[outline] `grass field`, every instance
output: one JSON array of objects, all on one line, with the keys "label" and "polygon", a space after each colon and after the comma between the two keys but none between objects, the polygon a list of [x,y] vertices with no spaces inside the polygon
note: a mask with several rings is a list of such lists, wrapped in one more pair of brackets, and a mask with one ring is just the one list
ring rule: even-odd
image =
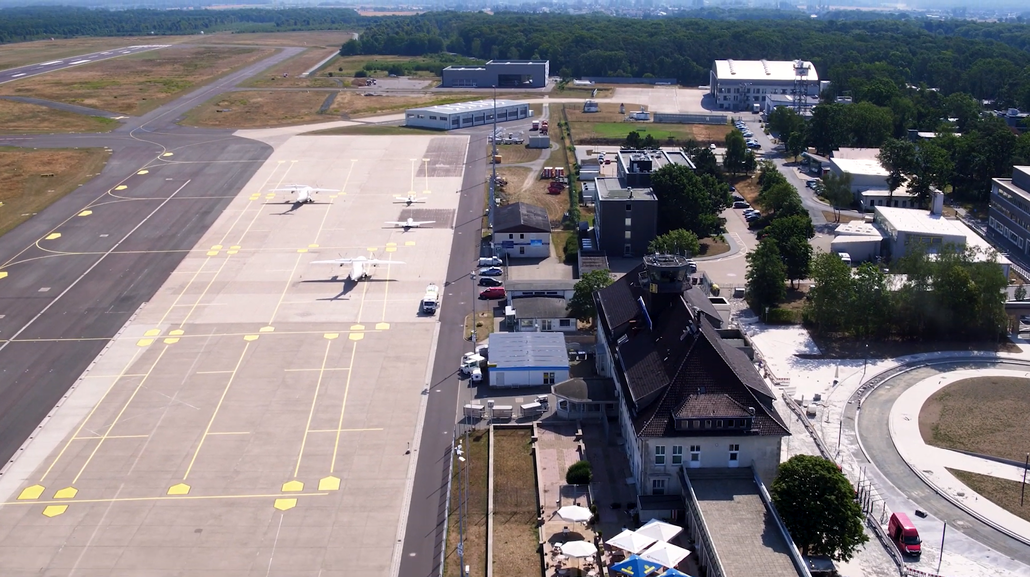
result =
[{"label": "grass field", "polygon": [[[576,86],[569,83],[564,90],[554,89],[553,96],[561,98],[583,98],[584,100],[593,98],[602,99],[611,97],[614,92],[614,88],[610,87],[605,87],[591,86],[587,87],[581,86]],[[591,96],[595,88],[597,92],[596,98]]]},{"label": "grass field", "polygon": [[[416,60],[416,58],[406,56],[384,55],[361,55],[357,56],[339,56],[329,61],[322,71],[333,71],[335,75],[339,75],[343,77],[353,77],[356,72],[362,69],[365,64],[369,62],[378,62],[386,64],[396,62],[406,62],[412,60]],[[383,72],[380,76],[387,76]]]},{"label": "grass field", "polygon": [[238,91],[225,93],[189,111],[180,123],[184,125],[218,128],[261,128],[330,121],[337,118],[329,113],[321,115],[317,113],[325,99],[332,93],[324,91],[256,91]]},{"label": "grass field", "polygon": [[553,223],[560,222],[569,205],[567,189],[559,194],[547,194],[548,180],[539,179],[539,175],[536,171],[532,171],[527,167],[506,167],[502,165],[498,169],[497,174],[509,182],[502,189],[509,205],[518,202],[524,202],[543,207],[547,210],[549,220]]},{"label": "grass field", "polygon": [[169,38],[174,38],[176,42],[186,37],[132,37],[103,37],[99,38],[82,38],[32,41],[0,45],[0,70],[55,60],[78,55],[135,45],[160,43],[165,44],[172,43]]},{"label": "grass field", "polygon": [[536,485],[536,476],[531,447],[532,428],[500,429],[494,431],[494,491],[493,566],[496,574],[521,575],[540,574],[540,558],[537,552],[538,543],[537,522],[538,507]]},{"label": "grass field", "polygon": [[948,468],[949,472],[975,492],[1013,514],[1025,520],[1030,521],[1030,491],[1026,493],[1024,505],[1020,507],[1021,482],[1004,479]]},{"label": "grass field", "polygon": [[237,68],[271,55],[275,50],[237,47],[200,47],[174,46],[169,48],[141,53],[75,67],[17,81],[0,86],[0,94],[37,97],[132,115],[138,115],[149,111],[198,85],[204,84]]},{"label": "grass field", "polygon": [[[47,149],[29,150],[18,148],[1,147],[0,152],[0,234],[4,234],[102,171],[110,153],[100,148],[78,149]],[[44,178],[43,174],[54,174]]]},{"label": "grass field", "polygon": [[639,104],[625,104],[626,114],[619,113],[619,105],[612,103],[599,103],[600,113],[583,113],[581,107],[566,104],[565,109],[572,132],[572,137],[577,144],[620,144],[632,130],[644,137],[649,134],[659,141],[661,145],[681,145],[692,139],[701,144],[722,144],[731,128],[727,125],[709,125],[659,124],[648,122],[630,122],[625,120],[627,113],[641,109]]},{"label": "grass field", "polygon": [[315,47],[309,49],[294,57],[289,59],[258,74],[240,85],[246,87],[275,87],[279,88],[290,87],[336,87],[340,85],[329,78],[300,77],[301,75],[329,56],[337,52],[338,48]]},{"label": "grass field", "polygon": [[930,397],[920,410],[919,425],[925,443],[939,447],[980,453],[1022,462],[1030,445],[1030,428],[1026,427],[1026,416],[1030,410],[1030,379],[999,377],[984,377],[962,380],[947,386]]},{"label": "grass field", "polygon": [[[468,516],[464,536],[464,563],[470,567],[469,575],[481,577],[486,574],[486,519],[488,499],[488,481],[489,437],[488,430],[478,430],[469,434],[469,446],[465,448],[467,461],[469,468],[468,485],[469,491],[467,505]],[[461,567],[458,561],[457,546],[459,539],[459,489],[462,479],[458,475],[461,470],[457,456],[453,454],[453,468],[450,488],[451,492],[448,517],[448,529],[444,559],[444,577],[458,577],[461,573]]]},{"label": "grass field", "polygon": [[97,132],[107,132],[118,126],[119,122],[115,120],[96,116],[89,116],[54,109],[38,105],[0,99],[0,126],[5,133],[14,134],[49,133],[53,132],[68,133]]},{"label": "grass field", "polygon": [[[354,33],[346,31],[296,31],[290,32],[233,33],[226,32],[175,38],[186,38],[190,44],[225,44],[270,46],[274,47],[297,46],[326,47],[339,49],[344,43],[354,37]],[[159,37],[164,44],[165,37]]]}]

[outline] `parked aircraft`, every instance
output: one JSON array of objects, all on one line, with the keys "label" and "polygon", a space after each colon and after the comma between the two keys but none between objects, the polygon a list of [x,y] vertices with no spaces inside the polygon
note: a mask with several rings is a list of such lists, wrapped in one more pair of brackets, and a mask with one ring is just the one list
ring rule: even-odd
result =
[{"label": "parked aircraft", "polygon": [[410,217],[405,221],[387,221],[384,223],[407,229],[414,227],[417,228],[422,225],[431,224],[435,223],[435,221],[415,221]]},{"label": "parked aircraft", "polygon": [[402,202],[409,206],[414,203],[425,203],[427,199],[423,198],[419,198],[413,193],[411,193],[406,196],[395,196],[396,202]]},{"label": "parked aircraft", "polygon": [[341,266],[350,265],[351,269],[347,277],[350,280],[355,282],[371,278],[373,269],[379,264],[402,265],[406,263],[399,261],[383,260],[361,256],[359,257],[314,261],[309,264],[335,264]]},{"label": "parked aircraft", "polygon": [[[297,195],[294,202],[301,203],[311,203],[316,202],[311,194],[322,192],[339,192],[333,189],[318,188],[305,185],[290,185],[283,188],[273,189],[272,192],[285,192]],[[288,198],[285,202],[291,202]]]}]

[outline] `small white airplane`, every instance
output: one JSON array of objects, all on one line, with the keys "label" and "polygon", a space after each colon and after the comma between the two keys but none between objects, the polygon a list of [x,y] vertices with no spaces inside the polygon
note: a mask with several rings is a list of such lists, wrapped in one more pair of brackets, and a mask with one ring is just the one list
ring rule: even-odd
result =
[{"label": "small white airplane", "polygon": [[414,203],[425,203],[427,199],[425,198],[419,198],[413,193],[411,193],[406,196],[395,196],[396,202],[402,202],[409,206]]},{"label": "small white airplane", "polygon": [[435,223],[435,221],[415,221],[410,217],[405,221],[386,221],[385,224],[389,224],[406,229],[414,227],[417,228],[422,225],[431,224]]},{"label": "small white airplane", "polygon": [[372,274],[372,269],[381,264],[398,265],[402,265],[406,263],[399,261],[383,260],[361,256],[359,257],[314,261],[309,264],[335,264],[340,266],[351,265],[351,270],[347,277],[350,280],[356,282],[371,278]]},{"label": "small white airplane", "polygon": [[[315,202],[312,194],[322,192],[339,192],[333,189],[318,188],[305,185],[290,185],[283,188],[274,189],[270,192],[284,192],[296,194],[295,202],[300,203],[312,203]],[[290,202],[288,199],[284,202]]]}]

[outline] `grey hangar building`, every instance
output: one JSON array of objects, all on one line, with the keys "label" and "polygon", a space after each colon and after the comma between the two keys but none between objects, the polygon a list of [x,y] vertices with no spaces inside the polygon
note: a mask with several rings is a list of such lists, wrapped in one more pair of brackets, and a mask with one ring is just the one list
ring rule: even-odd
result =
[{"label": "grey hangar building", "polygon": [[448,130],[493,124],[495,111],[498,123],[530,118],[532,114],[528,103],[508,100],[483,100],[476,101],[406,109],[404,126]]},{"label": "grey hangar building", "polygon": [[547,86],[547,80],[549,76],[549,61],[523,60],[492,60],[481,66],[448,66],[442,70],[441,88],[542,88]]}]

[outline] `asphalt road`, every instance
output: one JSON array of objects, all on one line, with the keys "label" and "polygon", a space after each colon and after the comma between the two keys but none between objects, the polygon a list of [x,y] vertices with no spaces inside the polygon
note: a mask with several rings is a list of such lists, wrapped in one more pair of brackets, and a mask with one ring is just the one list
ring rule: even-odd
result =
[{"label": "asphalt road", "polygon": [[[451,446],[455,430],[458,389],[465,384],[457,379],[457,367],[464,352],[472,350],[472,343],[464,339],[464,319],[472,310],[473,296],[469,293],[470,304],[455,298],[443,299],[439,314],[441,324],[415,473],[399,574],[408,577],[428,577],[441,574],[441,550],[446,527],[445,518]],[[481,156],[487,133],[480,131],[472,135],[466,158],[466,166],[454,232],[455,237],[448,265],[446,286],[455,283],[470,283],[468,272],[474,269],[479,254],[484,197],[483,186],[486,180],[486,165]]]},{"label": "asphalt road", "polygon": [[139,45],[98,52],[14,68],[0,71],[0,84],[43,74],[54,71],[131,54],[153,50],[165,47],[165,45]]},{"label": "asphalt road", "polygon": [[[944,372],[955,370],[990,368],[1021,371],[1028,370],[1025,363],[991,361],[987,362],[958,361],[917,368],[900,374],[889,373],[882,379],[873,379],[878,387],[863,400],[856,431],[870,460],[858,450],[853,454],[859,464],[872,463],[889,482],[921,508],[976,541],[1002,554],[1015,559],[1024,560],[1030,555],[1030,547],[980,521],[938,494],[917,476],[900,456],[887,432],[890,412],[895,401],[905,390],[926,379]],[[856,403],[847,405],[844,417],[849,426],[855,427]]]},{"label": "asphalt road", "polygon": [[0,137],[0,145],[44,148],[109,147],[113,154],[101,174],[0,238],[0,272],[8,273],[0,282],[0,463],[6,464],[97,355],[143,303],[150,298],[272,151],[263,143],[232,136],[230,131],[189,128],[174,124],[184,112],[266,68],[300,52],[301,48],[289,48],[207,85],[141,117],[130,117],[113,133]]}]

